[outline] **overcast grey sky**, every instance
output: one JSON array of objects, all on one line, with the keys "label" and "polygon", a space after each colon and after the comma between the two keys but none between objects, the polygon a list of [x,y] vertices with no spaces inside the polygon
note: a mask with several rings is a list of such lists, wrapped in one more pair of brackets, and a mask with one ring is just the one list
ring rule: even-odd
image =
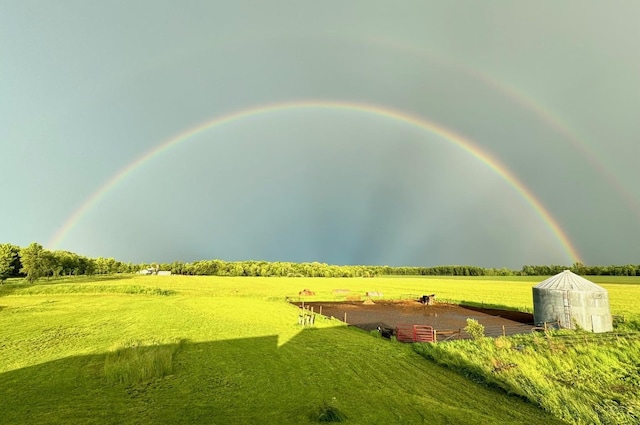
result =
[{"label": "overcast grey sky", "polygon": [[203,131],[142,163],[68,224],[73,215],[123,169],[174,137],[215,118],[270,104],[313,101],[355,103],[420,118],[456,133],[500,162],[548,212],[586,264],[640,264],[640,2],[551,1],[547,2],[440,2],[332,1],[314,2],[0,1],[0,194],[0,241],[24,246],[35,240],[50,248],[129,261],[191,261],[196,259],[314,261],[342,264],[433,265],[458,264],[518,268],[525,264],[571,264],[575,259],[540,212],[487,163],[443,137],[392,117],[355,109],[321,108],[287,109],[249,116]]}]

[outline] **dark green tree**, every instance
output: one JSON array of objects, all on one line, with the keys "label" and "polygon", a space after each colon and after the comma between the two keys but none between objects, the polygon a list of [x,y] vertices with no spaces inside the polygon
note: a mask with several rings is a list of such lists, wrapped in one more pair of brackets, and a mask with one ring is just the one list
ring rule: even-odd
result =
[{"label": "dark green tree", "polygon": [[26,280],[32,283],[41,277],[47,276],[49,272],[48,268],[51,264],[50,257],[51,257],[50,253],[43,248],[40,244],[33,242],[26,248],[21,249],[20,254],[22,265],[21,272],[26,274]]},{"label": "dark green tree", "polygon": [[13,274],[14,268],[13,263],[16,257],[12,244],[0,244],[0,284],[3,284],[5,280]]}]

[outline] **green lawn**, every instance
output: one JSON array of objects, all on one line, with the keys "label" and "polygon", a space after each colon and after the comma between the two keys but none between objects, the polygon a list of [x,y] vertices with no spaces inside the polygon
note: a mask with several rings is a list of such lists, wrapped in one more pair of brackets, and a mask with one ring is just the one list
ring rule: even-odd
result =
[{"label": "green lawn", "polygon": [[[552,424],[555,420],[533,405],[475,383],[418,355],[409,345],[395,344],[348,327],[335,320],[318,320],[312,329],[297,326],[298,309],[285,302],[285,297],[306,288],[316,291],[315,299],[338,299],[332,290],[348,288],[356,294],[374,290],[384,292],[386,298],[408,293],[438,293],[452,299],[473,299],[465,291],[475,285],[468,281],[398,278],[352,279],[250,278],[123,276],[89,279],[84,278],[25,284],[14,281],[0,288],[0,396],[0,423],[75,424],[212,424],[311,424],[320,407],[327,404],[339,409],[351,424],[405,423],[410,424]],[[134,357],[151,368],[151,378],[137,380],[121,373],[121,365]],[[532,283],[474,282],[488,293],[494,294],[493,285],[503,285],[523,291]],[[508,303],[503,297],[485,301]],[[171,364],[157,366],[160,357]]]}]

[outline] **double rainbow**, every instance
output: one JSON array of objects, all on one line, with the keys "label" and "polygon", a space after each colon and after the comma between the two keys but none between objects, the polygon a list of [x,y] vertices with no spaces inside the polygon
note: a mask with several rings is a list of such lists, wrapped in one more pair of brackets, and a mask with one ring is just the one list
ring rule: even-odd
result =
[{"label": "double rainbow", "polygon": [[574,261],[581,261],[579,253],[557,221],[529,189],[500,162],[471,141],[443,126],[411,114],[370,104],[336,101],[308,100],[302,101],[270,104],[246,109],[212,119],[179,134],[158,145],[120,170],[85,200],[68,218],[57,233],[52,238],[48,245],[51,249],[56,249],[69,233],[96,204],[110,191],[123,181],[136,169],[179,144],[188,141],[193,137],[204,132],[223,125],[251,117],[290,110],[321,110],[325,109],[361,112],[390,119],[416,127],[438,136],[473,156],[490,168],[518,193],[537,213],[553,233],[568,255]]}]

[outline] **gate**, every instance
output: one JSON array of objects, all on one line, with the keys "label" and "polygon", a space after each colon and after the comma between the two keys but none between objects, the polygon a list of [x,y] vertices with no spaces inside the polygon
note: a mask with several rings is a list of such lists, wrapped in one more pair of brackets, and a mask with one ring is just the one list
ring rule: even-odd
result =
[{"label": "gate", "polygon": [[425,325],[398,325],[396,328],[396,337],[397,341],[402,342],[435,342],[433,327]]}]

